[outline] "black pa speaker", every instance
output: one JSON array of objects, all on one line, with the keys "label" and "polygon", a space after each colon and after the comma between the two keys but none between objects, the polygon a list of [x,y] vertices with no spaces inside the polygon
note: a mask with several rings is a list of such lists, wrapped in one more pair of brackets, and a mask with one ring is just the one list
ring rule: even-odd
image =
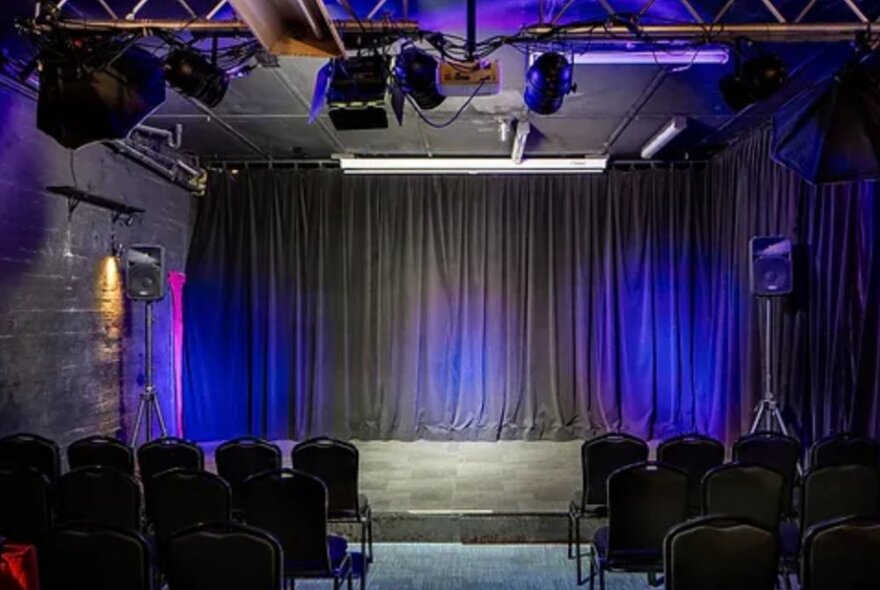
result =
[{"label": "black pa speaker", "polygon": [[[75,149],[95,141],[123,139],[138,125],[165,101],[166,93],[164,71],[160,60],[144,49],[132,47],[119,54],[112,63],[92,68],[83,68],[70,48],[64,48],[43,54],[37,110],[37,127],[66,148]],[[83,49],[85,59],[91,55]]]},{"label": "black pa speaker", "polygon": [[760,296],[777,296],[789,294],[793,289],[792,243],[790,239],[779,236],[770,236],[768,237],[753,237],[750,241],[751,270],[750,274],[752,294]]},{"label": "black pa speaker", "polygon": [[165,252],[163,247],[158,245],[139,244],[130,246],[126,258],[126,295],[133,300],[155,301],[164,298],[166,289]]}]

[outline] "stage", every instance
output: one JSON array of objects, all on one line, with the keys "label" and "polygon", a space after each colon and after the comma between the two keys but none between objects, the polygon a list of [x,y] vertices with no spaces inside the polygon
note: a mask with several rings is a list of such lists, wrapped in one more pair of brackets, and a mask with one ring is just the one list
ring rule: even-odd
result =
[{"label": "stage", "polygon": [[[530,543],[565,542],[567,533],[567,509],[580,487],[580,448],[583,441],[553,442],[547,441],[441,442],[355,441],[361,460],[360,488],[369,499],[374,512],[376,541],[507,543],[519,542]],[[276,441],[282,448],[285,466],[289,466],[293,441]],[[214,470],[213,453],[219,443],[203,444],[209,469]],[[584,522],[584,535],[589,536],[596,523]]]}]

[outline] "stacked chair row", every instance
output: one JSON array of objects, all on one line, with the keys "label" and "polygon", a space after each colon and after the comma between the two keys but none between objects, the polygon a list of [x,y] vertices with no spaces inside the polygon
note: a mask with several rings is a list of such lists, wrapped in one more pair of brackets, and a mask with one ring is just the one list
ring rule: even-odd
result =
[{"label": "stacked chair row", "polygon": [[[372,555],[372,515],[366,498],[358,493],[358,450],[350,443],[322,437],[298,444],[291,455],[295,469],[282,469],[282,454],[278,446],[255,438],[240,438],[221,444],[216,453],[218,475],[205,471],[203,451],[192,442],[168,437],[142,445],[136,452],[140,482],[135,476],[135,452],[120,441],[104,437],[90,437],[71,444],[67,450],[70,471],[61,475],[59,447],[54,442],[31,433],[0,438],[0,536],[38,546],[46,588],[58,588],[78,572],[91,578],[119,574],[123,563],[135,578],[147,580],[164,573],[171,589],[200,587],[225,588],[276,587],[255,585],[235,573],[245,567],[237,555],[262,564],[270,580],[276,568],[289,583],[298,578],[333,578],[335,588],[359,576],[363,587]],[[349,552],[347,539],[329,533],[327,524],[339,522],[360,524],[361,553]],[[55,574],[62,572],[65,579],[52,580]],[[149,570],[143,577],[138,562]],[[118,560],[106,558],[119,552]]]},{"label": "stacked chair row", "polygon": [[[626,434],[609,434],[585,442],[582,449],[583,491],[569,508],[569,557],[577,560],[577,581],[593,586],[597,577],[603,589],[605,571],[645,572],[653,582],[665,571],[667,588],[716,588],[720,580],[744,588],[774,588],[778,573],[788,584],[790,575],[800,575],[804,590],[861,588],[867,579],[880,581],[880,568],[875,567],[880,554],[880,472],[877,467],[880,450],[876,441],[844,433],[819,441],[809,451],[809,470],[799,478],[800,445],[793,438],[765,431],[740,438],[732,448],[732,462],[724,464],[725,450],[721,442],[699,435],[682,435],[659,444],[656,462],[648,462],[648,444]],[[608,524],[595,532],[590,553],[582,553],[581,520],[587,516],[608,516]],[[859,551],[837,554],[856,537],[864,544]],[[589,557],[589,576],[584,576],[582,558]],[[742,560],[730,560],[729,555],[742,555]],[[846,586],[848,577],[860,583]],[[711,560],[713,547],[718,560]]]}]

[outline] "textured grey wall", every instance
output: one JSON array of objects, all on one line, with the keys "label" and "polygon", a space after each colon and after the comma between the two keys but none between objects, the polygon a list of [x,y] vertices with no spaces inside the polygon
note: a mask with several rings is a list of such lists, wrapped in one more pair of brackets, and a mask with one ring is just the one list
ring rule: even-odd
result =
[{"label": "textured grey wall", "polygon": [[[36,129],[35,102],[0,87],[0,435],[22,430],[38,432],[65,444],[78,437],[94,433],[113,433],[130,428],[144,374],[144,305],[125,300],[122,289],[122,267],[110,256],[113,239],[126,245],[142,241],[165,245],[169,270],[183,269],[189,235],[190,195],[101,146],[88,146],[72,154]],[[69,217],[65,198],[44,191],[47,185],[73,185],[73,167],[79,188],[147,209],[144,215],[130,227],[112,221],[109,212],[84,203]],[[169,423],[173,424],[170,298],[155,305],[155,364],[156,382]]]}]

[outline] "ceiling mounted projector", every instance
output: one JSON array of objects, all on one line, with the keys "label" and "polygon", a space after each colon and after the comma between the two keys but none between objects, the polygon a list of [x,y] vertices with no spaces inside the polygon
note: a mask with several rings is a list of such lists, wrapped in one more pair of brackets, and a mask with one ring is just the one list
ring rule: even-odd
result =
[{"label": "ceiling mounted projector", "polygon": [[345,52],[343,42],[330,17],[322,0],[229,0],[237,13],[267,50],[275,55],[309,57],[342,57]]}]

